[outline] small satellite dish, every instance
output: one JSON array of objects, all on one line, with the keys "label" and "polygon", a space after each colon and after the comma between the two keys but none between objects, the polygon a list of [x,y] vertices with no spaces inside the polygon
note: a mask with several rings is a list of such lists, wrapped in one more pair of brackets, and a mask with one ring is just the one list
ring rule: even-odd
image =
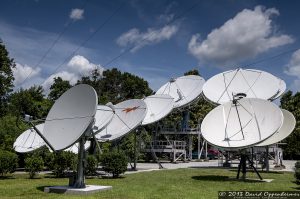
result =
[{"label": "small satellite dish", "polygon": [[[68,151],[74,153],[74,154],[78,154],[79,143],[75,143],[75,144],[68,148],[63,151]],[[91,144],[91,142],[90,141],[86,141],[86,143],[84,145],[85,151],[88,150]]]},{"label": "small satellite dish", "polygon": [[95,91],[91,86],[83,84],[75,86],[65,92],[55,103],[52,107],[47,116],[44,127],[44,132],[43,134],[45,138],[52,146],[56,150],[61,150],[65,149],[69,147],[78,141],[78,140],[92,123],[96,112],[97,104],[97,95]]},{"label": "small satellite dish", "polygon": [[284,139],[290,135],[293,131],[295,127],[296,123],[296,120],[293,114],[290,112],[284,109],[281,109],[281,110],[283,114],[283,124],[279,130],[270,137],[264,141],[256,145],[257,146],[266,146],[274,144]]},{"label": "small satellite dish", "polygon": [[271,101],[275,100],[281,96],[282,96],[286,89],[286,84],[283,79],[278,78],[279,84],[279,89],[277,93],[271,98]]},{"label": "small satellite dish", "polygon": [[115,112],[114,116],[111,122],[100,132],[95,136],[99,140],[107,140],[109,141],[114,140],[123,136],[140,125],[143,120],[145,117],[147,111],[147,107],[145,102],[143,100],[137,99],[132,99],[130,100],[124,101],[114,106]]},{"label": "small satellite dish", "polygon": [[157,94],[167,94],[174,98],[175,103],[174,104],[174,108],[178,108],[182,107],[191,103],[196,99],[198,98],[202,91],[202,88],[205,82],[205,81],[201,76],[193,75],[189,75],[187,76],[183,76],[176,79],[172,79],[167,83],[160,88],[156,93]]},{"label": "small satellite dish", "polygon": [[95,116],[95,123],[93,129],[94,134],[96,134],[104,129],[111,121],[114,115],[114,114],[113,110],[109,107],[104,105],[99,105],[98,104],[97,109]]},{"label": "small satellite dish", "polygon": [[145,117],[142,123],[142,125],[145,125],[153,123],[160,120],[161,119],[168,115],[172,110],[174,105],[174,101],[172,97],[170,95],[164,94],[158,94],[156,95],[152,95],[145,98],[144,101],[146,103],[147,107],[147,112]]},{"label": "small satellite dish", "polygon": [[272,100],[276,97],[281,95],[285,90],[285,85],[284,81],[276,77],[269,73],[263,71],[251,69],[243,69],[239,68],[239,69],[227,71],[216,75],[212,77],[204,84],[203,88],[203,92],[206,98],[215,103],[219,104],[223,104],[233,100],[233,96],[239,93],[244,93],[247,98],[258,98],[268,100]]},{"label": "small satellite dish", "polygon": [[204,138],[206,140],[213,145],[224,148],[245,148],[256,144],[265,140],[275,133],[281,126],[283,122],[283,116],[281,110],[273,103],[265,100],[252,98],[245,98],[237,100],[235,103],[230,102],[220,105],[207,114],[201,125],[201,131]]},{"label": "small satellite dish", "polygon": [[[30,128],[22,133],[16,140],[13,145],[14,150],[17,152],[22,153],[26,153],[31,152],[35,150],[40,148],[45,145],[45,143],[44,141],[33,128]],[[44,127],[44,123],[40,124],[35,127],[42,132]]]}]

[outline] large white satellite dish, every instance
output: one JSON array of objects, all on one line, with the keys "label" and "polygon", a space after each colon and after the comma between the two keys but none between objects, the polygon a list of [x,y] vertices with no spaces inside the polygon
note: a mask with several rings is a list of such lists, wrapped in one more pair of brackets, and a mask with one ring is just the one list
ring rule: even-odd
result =
[{"label": "large white satellite dish", "polygon": [[145,117],[147,111],[147,107],[144,101],[139,99],[132,99],[130,100],[124,101],[114,106],[115,113],[113,118],[111,122],[100,132],[95,136],[99,140],[107,140],[109,141],[114,140],[123,136],[140,125],[143,120]]},{"label": "large white satellite dish", "polygon": [[43,134],[45,138],[53,148],[55,150],[62,150],[67,148],[74,144],[83,134],[91,124],[94,119],[94,116],[96,112],[97,104],[97,95],[95,91],[90,85],[81,84],[71,88],[62,95],[55,103],[52,107],[47,116],[44,127],[44,132]]},{"label": "large white satellite dish", "polygon": [[114,114],[113,110],[109,107],[104,105],[99,105],[98,104],[97,109],[95,116],[95,123],[93,129],[94,134],[96,134],[104,129],[111,121],[114,115]]},{"label": "large white satellite dish", "polygon": [[[78,154],[79,144],[80,143],[75,143],[75,144],[68,148],[63,151],[68,151],[73,153]],[[86,144],[85,142],[84,147],[85,151],[88,150],[91,144],[91,142],[90,141],[86,141]]]},{"label": "large white satellite dish", "polygon": [[167,94],[174,98],[175,103],[174,104],[174,108],[178,108],[182,107],[191,103],[197,98],[198,98],[202,91],[202,88],[205,82],[205,81],[201,76],[193,75],[187,75],[189,76],[184,76],[174,79],[172,79],[167,83],[160,88],[156,93],[157,94]]},{"label": "large white satellite dish", "polygon": [[257,146],[266,146],[274,144],[284,139],[290,135],[293,131],[295,127],[296,123],[296,121],[294,115],[290,112],[284,109],[281,109],[284,118],[283,120],[283,124],[279,130],[270,137],[264,141],[256,145]]},{"label": "large white satellite dish", "polygon": [[168,115],[172,110],[174,105],[174,101],[172,97],[170,95],[164,94],[155,94],[157,95],[152,95],[147,97],[144,99],[143,99],[147,106],[147,112],[145,117],[142,123],[142,125],[145,125],[153,123],[160,120],[161,119]]},{"label": "large white satellite dish", "polygon": [[236,107],[232,101],[217,107],[207,114],[201,125],[201,131],[204,138],[206,140],[213,145],[225,148],[245,148],[256,144],[263,141],[276,132],[281,126],[283,122],[283,116],[281,110],[273,103],[265,100],[253,98],[245,98],[236,101]]},{"label": "large white satellite dish", "polygon": [[244,93],[246,98],[258,98],[268,100],[272,100],[281,95],[285,90],[285,85],[284,81],[276,77],[269,73],[263,71],[251,69],[243,69],[239,68],[239,69],[227,71],[216,75],[207,80],[203,87],[203,92],[206,98],[215,103],[219,104],[223,104],[233,100],[233,96],[239,93]]},{"label": "large white satellite dish", "polygon": [[[13,145],[14,150],[17,152],[22,153],[26,153],[31,152],[35,150],[40,148],[45,145],[45,143],[44,141],[33,128],[30,128],[22,133],[16,140]],[[44,125],[44,123],[37,125],[36,127],[38,130],[43,131]]]}]

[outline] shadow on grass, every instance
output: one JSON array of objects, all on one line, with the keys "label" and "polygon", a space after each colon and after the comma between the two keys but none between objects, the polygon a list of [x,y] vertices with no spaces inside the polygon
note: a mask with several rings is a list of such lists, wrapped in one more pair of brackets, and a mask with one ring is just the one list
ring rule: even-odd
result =
[{"label": "shadow on grass", "polygon": [[240,179],[237,179],[232,177],[224,176],[210,175],[207,175],[203,176],[192,176],[192,179],[196,180],[205,181],[233,181],[247,183],[265,183],[263,182],[258,180],[252,179],[254,180],[250,179],[247,179],[244,181]]},{"label": "shadow on grass", "polygon": [[44,192],[44,188],[49,186],[38,186],[36,189],[40,191]]},{"label": "shadow on grass", "polygon": [[9,180],[16,179],[14,176],[0,176],[0,180]]},{"label": "shadow on grass", "polygon": [[211,175],[207,175],[205,176],[192,176],[192,179],[196,180],[207,181],[225,181],[229,180],[229,177],[227,176],[223,176]]},{"label": "shadow on grass", "polygon": [[[258,173],[269,174],[284,174],[284,172],[282,171],[264,171],[258,170]],[[236,172],[239,170],[235,169],[230,169],[227,171]],[[255,171],[253,170],[247,170],[247,172],[251,173],[255,173]]]}]

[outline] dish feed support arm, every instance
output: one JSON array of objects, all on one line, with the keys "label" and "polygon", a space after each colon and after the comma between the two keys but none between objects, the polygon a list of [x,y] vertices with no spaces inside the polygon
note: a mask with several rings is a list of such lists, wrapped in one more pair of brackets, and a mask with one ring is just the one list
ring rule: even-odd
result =
[{"label": "dish feed support arm", "polygon": [[54,148],[43,135],[36,127],[33,123],[29,121],[29,123],[38,134],[45,142],[51,149],[52,151],[56,151]]}]

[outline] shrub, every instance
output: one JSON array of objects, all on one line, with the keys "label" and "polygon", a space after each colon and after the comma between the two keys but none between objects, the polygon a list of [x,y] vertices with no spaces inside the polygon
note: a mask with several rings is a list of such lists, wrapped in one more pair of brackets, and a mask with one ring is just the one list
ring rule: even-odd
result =
[{"label": "shrub", "polygon": [[300,185],[300,161],[297,161],[295,164],[295,173],[294,175],[296,179],[296,182],[295,180],[296,184]]},{"label": "shrub", "polygon": [[50,170],[52,170],[56,177],[63,177],[65,176],[65,172],[69,170],[74,170],[76,167],[77,161],[76,156],[77,155],[71,152],[59,151],[61,152],[54,153],[49,157],[48,155],[47,159],[51,161],[50,164],[48,164]]},{"label": "shrub", "polygon": [[16,154],[8,151],[0,150],[0,175],[3,176],[8,173],[13,173],[17,167],[18,165],[18,158]]},{"label": "shrub", "polygon": [[29,176],[32,180],[36,174],[37,173],[43,170],[44,165],[44,161],[43,161],[42,157],[36,155],[32,155],[32,156],[26,158],[25,161],[25,169],[28,173],[29,171]]},{"label": "shrub", "polygon": [[115,151],[111,152],[103,153],[101,157],[101,165],[103,166],[103,170],[108,173],[112,174],[114,178],[119,177],[120,174],[124,173],[127,169],[127,165],[128,163],[127,158],[124,153],[123,153]]},{"label": "shrub", "polygon": [[86,169],[86,174],[89,175],[95,175],[97,170],[98,164],[97,158],[95,156],[91,155],[89,155],[88,157],[87,155],[86,162],[87,162]]}]

